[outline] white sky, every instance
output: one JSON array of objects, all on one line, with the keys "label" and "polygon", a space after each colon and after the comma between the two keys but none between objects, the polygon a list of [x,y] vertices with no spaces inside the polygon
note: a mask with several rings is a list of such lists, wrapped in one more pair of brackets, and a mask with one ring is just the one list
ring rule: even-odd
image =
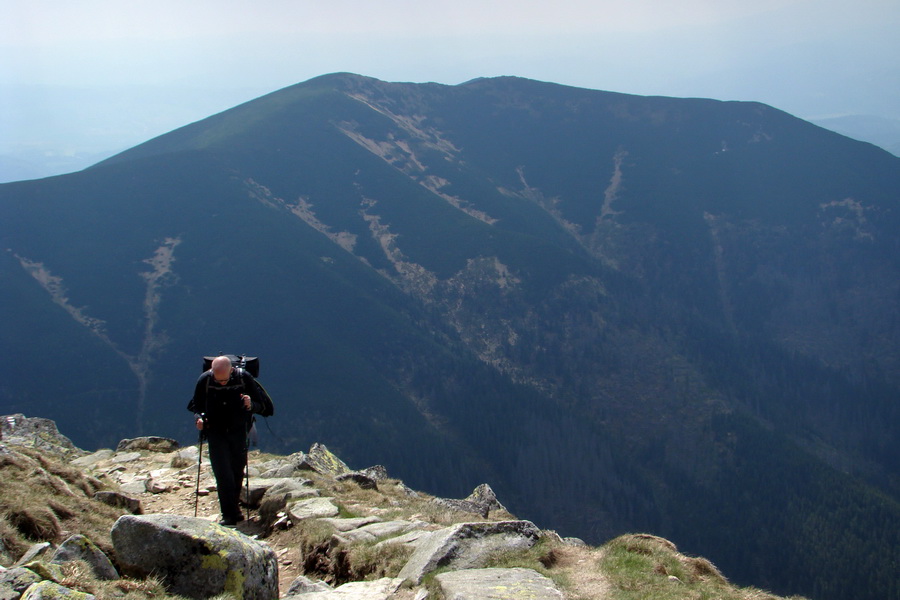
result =
[{"label": "white sky", "polygon": [[329,72],[348,71],[392,81],[435,81],[452,85],[480,76],[515,75],[583,87],[633,93],[763,101],[805,118],[842,114],[868,114],[900,118],[900,0],[559,0],[555,3],[517,0],[0,0],[0,155],[13,156],[106,153],[119,150],[257,96]]}]

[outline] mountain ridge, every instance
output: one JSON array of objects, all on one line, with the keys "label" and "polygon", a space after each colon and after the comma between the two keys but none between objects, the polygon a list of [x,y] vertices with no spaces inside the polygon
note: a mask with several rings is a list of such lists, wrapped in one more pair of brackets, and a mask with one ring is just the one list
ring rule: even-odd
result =
[{"label": "mountain ridge", "polygon": [[[811,593],[822,570],[777,559],[772,545],[736,547],[715,532],[730,529],[749,537],[771,517],[773,496],[792,506],[797,523],[824,519],[848,547],[874,523],[897,520],[896,391],[898,383],[897,258],[898,158],[755,103],[637,97],[502,77],[455,86],[387,83],[357,76],[331,75],[282,90],[162,136],[70,177],[1,186],[4,289],[0,305],[20,318],[0,336],[5,351],[23,355],[21,380],[4,384],[0,404],[11,409],[41,408],[61,422],[83,422],[82,438],[99,445],[141,428],[189,437],[188,421],[177,416],[203,355],[223,350],[267,356],[262,379],[278,401],[281,447],[319,438],[351,460],[376,453],[418,488],[456,496],[489,479],[517,511],[533,513],[559,529],[594,539],[637,528],[691,541],[699,554],[712,542],[728,571],[776,589]],[[698,532],[680,524],[695,497],[709,497],[718,525]],[[813,500],[820,493],[854,499],[857,524],[839,523]],[[69,362],[67,348],[91,348],[60,386],[45,366]],[[804,530],[777,538],[809,553],[817,534]],[[772,555],[765,576],[785,579],[769,586],[747,555]],[[72,321],[72,313],[103,321],[105,336]],[[811,471],[830,484],[814,492],[798,483]],[[52,290],[64,289],[69,308],[53,301]],[[168,275],[153,276],[163,259],[170,261]],[[758,504],[770,511],[748,520]],[[55,326],[66,343],[52,344]],[[797,583],[796,568],[812,579]]]}]

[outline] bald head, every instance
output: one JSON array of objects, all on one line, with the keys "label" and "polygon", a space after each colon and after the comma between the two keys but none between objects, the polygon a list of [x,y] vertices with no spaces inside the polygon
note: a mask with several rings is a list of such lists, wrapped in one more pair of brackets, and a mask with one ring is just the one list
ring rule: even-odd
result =
[{"label": "bald head", "polygon": [[226,356],[219,356],[214,358],[211,364],[213,375],[218,381],[226,380],[230,377],[232,366],[230,359]]}]

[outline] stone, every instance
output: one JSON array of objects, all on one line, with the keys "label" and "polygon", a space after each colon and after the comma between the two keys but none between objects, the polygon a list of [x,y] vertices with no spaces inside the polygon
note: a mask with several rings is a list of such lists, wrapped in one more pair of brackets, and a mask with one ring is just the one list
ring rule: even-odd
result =
[{"label": "stone", "polygon": [[328,584],[320,581],[314,581],[302,575],[293,580],[288,589],[286,596],[312,593],[313,592],[329,592],[333,590]]},{"label": "stone", "polygon": [[305,519],[334,517],[340,512],[337,506],[334,505],[329,498],[312,498],[304,500],[300,500],[289,505],[286,512],[293,522],[296,523]]},{"label": "stone", "polygon": [[287,498],[300,498],[318,494],[318,492],[306,486],[311,482],[307,479],[295,479],[283,477],[279,479],[250,479],[249,492],[246,483],[241,487],[241,502],[254,507],[259,505],[266,494],[285,494]]},{"label": "stone", "polygon": [[325,476],[335,477],[351,471],[349,467],[335,455],[328,450],[323,444],[315,443],[307,454],[299,453],[289,457],[296,468],[300,470],[311,470]]},{"label": "stone", "polygon": [[36,543],[29,547],[26,551],[13,566],[18,567],[39,559],[53,550],[52,545],[48,542],[39,542],[41,543]]},{"label": "stone", "polygon": [[22,596],[20,600],[95,600],[94,595],[81,592],[64,587],[52,581],[41,581],[30,586]]},{"label": "stone", "polygon": [[495,567],[486,569],[469,569],[443,573],[436,576],[435,580],[445,600],[518,600],[526,598],[530,600],[563,600],[564,596],[552,580],[531,569],[519,568],[500,569]]},{"label": "stone", "polygon": [[119,486],[121,492],[125,494],[138,494],[145,493],[149,482],[149,478],[143,478],[141,479],[137,479],[128,483],[123,484]]},{"label": "stone", "polygon": [[41,577],[29,569],[22,567],[15,567],[0,572],[0,600],[18,600],[31,585],[40,581]]},{"label": "stone", "polygon": [[359,581],[346,583],[332,590],[307,593],[291,596],[285,596],[285,598],[295,598],[299,600],[389,600],[401,586],[403,580],[398,578],[384,578],[372,581]]},{"label": "stone", "polygon": [[84,468],[85,467],[90,467],[102,461],[111,459],[114,455],[114,451],[110,449],[102,449],[90,454],[70,461],[71,465]]},{"label": "stone", "polygon": [[168,453],[178,450],[181,446],[176,440],[169,438],[154,436],[144,436],[136,438],[121,440],[117,446],[116,452],[124,452],[142,450],[153,452]]},{"label": "stone", "polygon": [[414,552],[398,576],[418,585],[426,574],[440,567],[447,567],[454,570],[477,568],[482,566],[491,552],[531,548],[541,536],[541,530],[529,521],[502,521],[498,522],[483,522],[461,523],[433,532]]},{"label": "stone", "polygon": [[141,516],[124,515],[117,520],[111,531],[111,537],[122,573],[141,578],[154,574],[159,576],[170,593],[200,600],[222,594],[228,594],[239,600],[276,600],[278,596],[278,567],[276,553],[267,545],[251,539],[235,530],[223,527],[201,518],[157,514]]},{"label": "stone", "polygon": [[378,490],[376,480],[365,474],[360,472],[352,472],[339,475],[334,480],[341,482],[350,481],[358,485],[362,489]]},{"label": "stone", "polygon": [[101,491],[94,494],[93,498],[105,504],[116,507],[123,508],[133,514],[141,515],[143,512],[142,506],[140,500],[128,496],[119,492],[111,491]]},{"label": "stone", "polygon": [[101,580],[119,580],[119,575],[109,558],[88,538],[79,534],[75,534],[66,539],[54,553],[50,562],[58,564],[76,560],[82,560],[90,566],[95,576]]}]

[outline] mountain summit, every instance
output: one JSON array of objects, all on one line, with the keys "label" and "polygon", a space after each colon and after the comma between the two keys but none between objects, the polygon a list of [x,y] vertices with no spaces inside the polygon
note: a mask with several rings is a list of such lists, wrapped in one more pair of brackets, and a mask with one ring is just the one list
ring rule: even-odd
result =
[{"label": "mountain summit", "polygon": [[900,159],[760,104],[636,96],[573,88],[511,77],[480,79],[456,86],[391,83],[336,73],[281,90],[144,143],[78,174],[0,185],[0,305],[4,314],[0,350],[16,359],[14,373],[0,385],[0,410],[50,416],[82,447],[98,448],[143,430],[191,440],[191,419],[185,409],[204,356],[219,351],[262,356],[261,378],[278,405],[263,444],[280,451],[321,440],[351,462],[379,462],[420,490],[460,498],[479,482],[489,480],[512,512],[529,515],[564,534],[599,542],[627,531],[652,531],[714,561],[737,580],[818,598],[881,598],[896,591],[900,528],[900,409],[896,400],[900,386]]}]

